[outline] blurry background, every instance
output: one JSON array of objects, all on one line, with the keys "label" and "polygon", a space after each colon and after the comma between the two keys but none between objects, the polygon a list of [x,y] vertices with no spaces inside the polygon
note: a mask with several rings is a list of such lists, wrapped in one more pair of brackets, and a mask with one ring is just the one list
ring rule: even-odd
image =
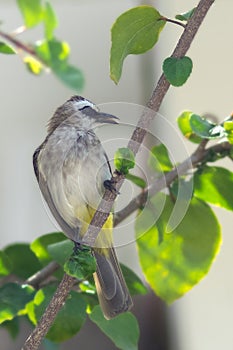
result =
[{"label": "blurry background", "polygon": [[[0,225],[1,231],[0,248],[15,241],[29,242],[40,235],[56,229],[45,211],[33,171],[32,164],[32,153],[45,137],[45,126],[55,109],[74,93],[65,87],[50,74],[37,78],[26,72],[18,56],[0,56],[1,94],[1,125],[0,148],[1,170],[0,193]],[[85,88],[82,94],[98,104],[121,101],[125,103],[145,104],[161,72],[161,63],[173,50],[182,29],[171,24],[167,24],[155,49],[142,56],[129,56],[124,65],[123,76],[117,87],[109,78],[110,29],[115,19],[124,11],[139,4],[135,1],[103,0],[96,1],[86,0],[51,0],[59,19],[60,25],[56,32],[58,37],[67,41],[71,47],[71,62],[83,70],[86,80]],[[221,210],[215,210],[223,227],[223,243],[221,251],[208,276],[197,286],[183,298],[167,308],[152,295],[136,299],[136,314],[140,316],[140,324],[142,331],[140,349],[171,350],[206,350],[233,349],[232,317],[233,297],[232,256],[233,239],[230,225],[231,213]],[[217,1],[211,9],[188,54],[193,59],[194,67],[192,75],[184,87],[170,89],[161,108],[161,113],[175,125],[177,117],[182,110],[192,110],[199,114],[208,113],[221,120],[232,112],[233,91],[232,86],[233,65],[232,18],[233,4],[231,0]],[[104,337],[100,346],[101,333],[92,325],[91,337],[86,333],[90,330],[86,327],[76,338],[66,343],[63,348],[75,349],[80,348],[92,349],[96,344],[103,349],[115,349]],[[0,0],[2,28],[10,32],[23,23],[14,0]],[[171,17],[178,13],[185,12],[196,5],[196,1],[184,1],[161,0],[151,2],[164,16]],[[140,274],[134,244],[118,249],[119,258]],[[12,342],[4,331],[0,331],[1,349],[8,350],[19,349],[25,337],[23,333],[17,344]],[[40,39],[40,29],[25,34],[25,40]],[[162,130],[163,134],[169,139],[169,131]]]}]

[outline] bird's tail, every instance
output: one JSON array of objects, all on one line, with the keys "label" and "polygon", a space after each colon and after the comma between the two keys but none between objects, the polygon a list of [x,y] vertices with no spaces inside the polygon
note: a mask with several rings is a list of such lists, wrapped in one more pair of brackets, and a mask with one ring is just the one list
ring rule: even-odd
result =
[{"label": "bird's tail", "polygon": [[120,267],[118,261],[115,251],[113,247],[109,248],[103,248],[93,249],[93,253],[95,257],[97,264],[97,269],[94,275],[95,282],[100,305],[104,314],[105,318],[110,319],[125,311],[129,310],[133,306],[132,300],[127,287]]}]

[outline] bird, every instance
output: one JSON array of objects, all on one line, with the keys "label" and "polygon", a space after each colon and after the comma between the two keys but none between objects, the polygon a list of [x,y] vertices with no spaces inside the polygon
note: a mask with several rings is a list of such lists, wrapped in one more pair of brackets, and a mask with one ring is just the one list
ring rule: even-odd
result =
[{"label": "bird", "polygon": [[[75,95],[70,98],[55,111],[47,126],[47,135],[44,141],[35,151],[33,155],[33,166],[40,190],[52,214],[66,236],[74,242],[81,245],[83,237],[103,195],[106,188],[115,189],[111,182],[112,172],[107,155],[100,141],[95,132],[98,126],[106,124],[117,124],[119,118],[110,114],[101,112],[93,102],[81,96]],[[133,303],[119,264],[112,238],[113,222],[113,216],[111,212],[106,222],[100,232],[92,249],[92,253],[96,261],[96,271],[93,275],[99,302],[105,318],[110,319],[130,309]]]}]

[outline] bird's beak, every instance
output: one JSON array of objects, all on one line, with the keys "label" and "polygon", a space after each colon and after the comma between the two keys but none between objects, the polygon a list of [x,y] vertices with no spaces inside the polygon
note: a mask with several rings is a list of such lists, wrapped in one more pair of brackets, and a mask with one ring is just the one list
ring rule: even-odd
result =
[{"label": "bird's beak", "polygon": [[97,122],[102,123],[118,124],[118,122],[119,118],[115,116],[110,114],[104,113],[99,112],[96,117],[97,121]]}]

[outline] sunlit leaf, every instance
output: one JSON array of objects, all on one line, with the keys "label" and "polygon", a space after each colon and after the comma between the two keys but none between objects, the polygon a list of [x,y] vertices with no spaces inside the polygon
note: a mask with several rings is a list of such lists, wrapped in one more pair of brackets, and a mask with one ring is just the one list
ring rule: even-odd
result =
[{"label": "sunlit leaf", "polygon": [[68,60],[69,58],[70,50],[69,45],[65,42],[60,41],[54,38],[53,39],[41,41],[36,43],[35,50],[40,58],[47,66],[51,68],[54,74],[64,83],[71,88],[77,91],[81,90],[84,84],[84,78],[81,70],[69,64]]},{"label": "sunlit leaf", "polygon": [[[205,203],[193,197],[187,212],[182,221],[173,231],[168,233],[167,224],[175,204],[171,201],[170,197],[166,197],[166,203],[163,212],[155,225],[145,232],[142,224],[138,225],[136,220],[137,244],[141,266],[146,279],[156,294],[169,304],[187,292],[205,276],[209,270],[220,248],[221,242],[221,233],[219,224],[211,208]],[[157,210],[157,203],[164,194],[160,193],[153,199],[150,211]]]},{"label": "sunlit leaf", "polygon": [[225,121],[224,124],[224,128],[226,132],[226,133],[229,143],[233,144],[233,121],[229,120],[230,121]]},{"label": "sunlit leaf", "polygon": [[41,4],[41,0],[17,0],[17,2],[23,16],[25,25],[29,28],[30,28],[40,23],[43,18],[43,8]]},{"label": "sunlit leaf", "polygon": [[170,159],[168,151],[165,145],[163,144],[159,144],[161,145],[154,146],[151,150],[148,160],[148,163],[151,169],[155,171],[160,173],[162,172],[166,172],[170,171],[173,167],[173,165]]},{"label": "sunlit leaf", "polygon": [[141,54],[151,49],[157,42],[161,31],[166,23],[161,17],[160,13],[155,8],[151,6],[144,5],[133,8],[120,15],[114,24],[111,31],[112,39],[112,43],[110,59],[110,75],[112,80],[117,84],[121,76],[124,59],[130,54]]},{"label": "sunlit leaf", "polygon": [[194,195],[199,198],[217,206],[230,210],[233,210],[233,172],[221,167],[212,167],[206,166],[195,173],[194,180]]},{"label": "sunlit leaf", "polygon": [[32,300],[35,294],[35,290],[30,286],[24,285],[22,286],[18,284],[14,283],[7,283],[0,288],[0,323],[1,323],[7,320],[11,320],[23,309],[24,309],[26,304],[31,300]]},{"label": "sunlit leaf", "polygon": [[46,2],[44,12],[44,17],[45,33],[45,37],[49,40],[53,38],[53,33],[58,24],[58,20],[56,15],[50,3],[48,2]]},{"label": "sunlit leaf", "polygon": [[31,56],[27,56],[25,57],[24,58],[24,62],[29,71],[34,74],[37,75],[41,74],[43,69],[43,65],[36,59]]},{"label": "sunlit leaf", "polygon": [[43,265],[47,265],[53,258],[50,254],[48,248],[49,245],[53,244],[67,240],[63,233],[59,232],[55,232],[55,233],[46,234],[42,236],[39,237],[31,243],[30,248],[34,253]]},{"label": "sunlit leaf", "polygon": [[190,123],[190,118],[193,113],[194,112],[189,111],[185,111],[178,117],[177,122],[179,127],[183,135],[192,142],[196,143],[200,143],[202,140],[202,138],[196,135],[192,129]]}]

